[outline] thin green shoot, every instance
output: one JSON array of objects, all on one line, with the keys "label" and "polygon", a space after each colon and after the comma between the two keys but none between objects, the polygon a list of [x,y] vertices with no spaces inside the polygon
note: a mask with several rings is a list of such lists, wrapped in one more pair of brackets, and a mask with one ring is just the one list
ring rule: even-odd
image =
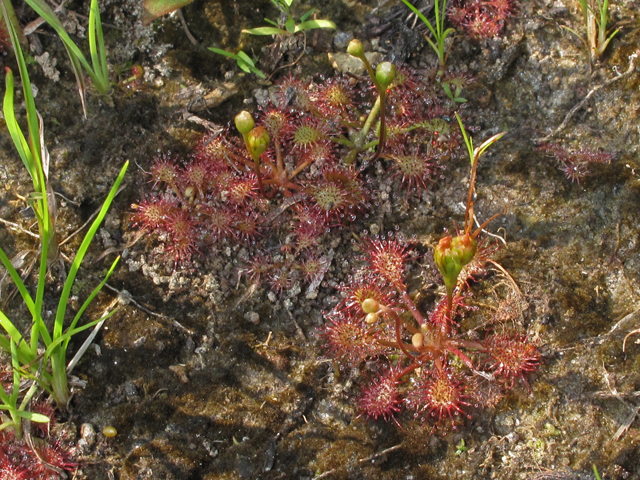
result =
[{"label": "thin green shoot", "polygon": [[595,464],[592,464],[592,467],[596,480],[601,480],[599,473]]},{"label": "thin green shoot", "polygon": [[290,36],[300,32],[316,29],[336,29],[337,27],[334,22],[327,20],[308,20],[309,17],[318,10],[312,8],[300,17],[300,23],[297,23],[291,14],[290,8],[294,0],[271,0],[274,5],[278,8],[286,19],[283,24],[267,19],[264,20],[271,25],[270,27],[261,27],[250,29],[245,29],[241,32],[253,35],[281,35]]},{"label": "thin green shoot", "polygon": [[472,136],[471,138],[466,130],[458,113],[455,114],[457,120],[466,145],[472,167],[476,164],[479,159],[490,146],[504,136],[508,132],[502,132],[494,135],[485,141],[478,147],[474,148]]},{"label": "thin green shoot", "polygon": [[427,35],[425,38],[438,57],[441,66],[444,67],[446,63],[447,55],[445,51],[445,39],[451,34],[455,33],[455,29],[449,28],[445,30],[444,25],[446,14],[446,0],[434,0],[435,26],[412,4],[407,0],[402,0],[404,4],[418,16],[427,27],[435,39],[431,40]]},{"label": "thin green shoot", "polygon": [[237,64],[240,69],[247,73],[252,73],[256,75],[261,78],[266,79],[266,75],[258,69],[255,65],[254,61],[244,52],[240,51],[236,54],[220,49],[212,47],[209,47],[209,50],[222,55],[226,56],[235,60]]},{"label": "thin green shoot", "polygon": [[[467,132],[457,111],[455,115],[465,142],[469,156],[471,165],[471,170],[465,215],[465,234],[470,234],[472,229],[474,216],[475,192],[475,185],[477,174],[478,161],[487,149],[505,135],[508,132],[502,132],[495,135],[486,140],[478,147],[474,148],[472,136],[471,138]],[[474,232],[473,236],[476,236],[495,216],[489,219]]]},{"label": "thin green shoot", "polygon": [[459,103],[466,103],[467,99],[460,96],[462,93],[462,89],[459,85],[455,85],[456,88],[455,91],[452,91],[448,83],[442,82],[442,87],[444,91],[452,102]]},{"label": "thin green shoot", "polygon": [[609,0],[578,0],[583,14],[583,19],[586,29],[586,35],[584,38],[575,30],[565,26],[563,27],[578,37],[586,47],[588,52],[590,64],[596,63],[603,54],[610,42],[620,30],[616,29],[612,31],[607,29],[609,17]]}]

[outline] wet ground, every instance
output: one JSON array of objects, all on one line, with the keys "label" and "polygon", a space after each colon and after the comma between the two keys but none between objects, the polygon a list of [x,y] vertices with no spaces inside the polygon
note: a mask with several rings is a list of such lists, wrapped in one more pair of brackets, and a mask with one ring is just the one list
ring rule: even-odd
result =
[{"label": "wet ground", "polygon": [[[509,133],[483,157],[478,173],[478,217],[486,218],[507,206],[507,213],[488,228],[507,241],[495,257],[521,289],[528,305],[518,321],[537,343],[544,361],[529,378],[531,392],[518,383],[496,407],[477,410],[457,431],[434,433],[407,413],[397,416],[402,426],[359,418],[354,401],[361,372],[335,370],[318,335],[324,316],[338,301],[336,288],[362,259],[351,239],[368,231],[395,231],[412,240],[418,256],[408,273],[417,290],[438,280],[428,254],[445,230],[463,222],[468,166],[462,154],[448,163],[444,176],[410,200],[382,164],[371,173],[372,211],[349,226],[334,231],[322,244],[334,256],[315,297],[295,288],[279,296],[241,276],[238,266],[246,251],[233,243],[199,253],[188,266],[177,266],[158,253],[158,239],[141,238],[131,222],[131,204],[140,201],[151,188],[146,172],[158,152],[188,153],[208,127],[226,126],[240,109],[255,109],[271,84],[240,73],[234,62],[209,52],[205,47],[240,48],[262,58],[258,65],[267,73],[296,60],[302,51],[299,44],[270,46],[271,38],[240,35],[240,29],[258,26],[277,15],[270,2],[196,1],[182,10],[185,22],[198,44],[192,45],[177,14],[143,28],[137,2],[102,2],[113,81],[126,78],[132,63],[145,67],[144,81],[134,88],[116,86],[108,99],[90,93],[84,120],[67,60],[54,36],[43,26],[34,59],[48,51],[61,80],[47,79],[36,62],[30,66],[52,162],[53,188],[61,194],[59,224],[61,238],[78,229],[99,205],[125,159],[132,161],[124,189],[116,199],[81,274],[77,297],[89,292],[118,252],[124,260],[90,315],[95,316],[120,296],[120,306],[74,372],[87,385],[76,388],[69,411],[59,416],[77,427],[90,423],[99,435],[80,452],[79,479],[278,479],[282,478],[381,479],[463,478],[486,479],[587,479],[595,463],[603,479],[640,479],[640,347],[638,334],[626,336],[640,327],[638,208],[640,201],[640,58],[639,3],[625,0],[611,5],[612,18],[622,29],[599,62],[590,68],[585,48],[562,24],[583,32],[577,3],[522,1],[500,38],[473,42],[460,34],[454,38],[447,63],[477,79],[463,94],[469,101],[463,108],[477,142],[505,129]],[[338,32],[308,32],[305,53],[293,66],[275,71],[274,80],[283,75],[332,75],[349,33],[364,40],[366,50],[420,68],[436,66],[436,56],[400,20],[391,20],[395,2],[307,2],[338,25]],[[33,220],[18,195],[28,195],[30,182],[5,130],[2,135],[0,217],[30,229]],[[567,178],[554,158],[538,148],[544,141],[571,149],[614,153],[611,163],[591,165],[591,174],[576,183]],[[13,256],[34,248],[33,239],[3,226],[0,242]],[[492,292],[480,284],[473,301],[481,304]],[[71,257],[80,239],[65,244],[62,252]],[[98,433],[107,425],[119,432],[111,439]],[[69,13],[67,23],[84,25],[84,17]],[[83,14],[89,6],[75,2],[68,11]],[[2,308],[20,311],[15,299]],[[51,298],[56,299],[56,279],[52,277]]]}]

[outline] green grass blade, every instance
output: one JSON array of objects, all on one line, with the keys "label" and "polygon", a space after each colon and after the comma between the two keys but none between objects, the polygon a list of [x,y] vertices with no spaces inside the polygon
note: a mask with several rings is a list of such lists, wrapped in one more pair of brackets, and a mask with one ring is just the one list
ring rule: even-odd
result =
[{"label": "green grass blade", "polygon": [[[120,259],[119,255],[114,261],[103,279],[98,286],[96,286],[92,292],[87,298],[81,307],[76,314],[74,318],[68,328],[68,330],[73,330],[78,322],[80,318],[85,311],[91,303],[95,297],[102,289],[114,271]],[[65,350],[66,350],[68,339],[64,346]]]},{"label": "green grass blade", "polygon": [[[30,173],[34,186],[36,196],[32,206],[37,217],[41,243],[40,264],[33,316],[33,322],[42,323],[41,317],[46,279],[48,253],[50,244],[55,234],[53,230],[48,204],[48,183],[43,167],[41,154],[43,150],[40,123],[36,108],[26,64],[17,33],[12,23],[5,21],[10,36],[20,73],[26,110],[28,133],[27,143],[32,161]],[[1,5],[4,18],[10,18],[14,13],[10,0],[1,0]],[[20,130],[16,144],[16,149],[25,151],[24,137]],[[37,348],[38,336],[32,336],[31,341],[31,348],[34,352]],[[8,86],[13,87],[13,77],[9,69],[7,73]],[[13,115],[13,125],[18,126],[13,108],[8,108],[9,115]],[[11,92],[9,101],[7,105],[13,107],[12,97],[14,88],[6,88]]]},{"label": "green grass blade", "polygon": [[402,0],[404,4],[416,14],[428,28],[436,40],[437,40],[437,33],[435,29],[433,27],[430,21],[412,4],[407,0]]},{"label": "green grass blade", "polygon": [[[28,130],[27,143],[33,159],[33,163],[29,169],[29,172],[34,182],[34,189],[38,192],[44,192],[44,175],[41,169],[40,146],[34,144],[39,140],[40,136],[36,109],[30,82],[28,75],[26,63],[20,46],[18,34],[11,22],[6,22],[7,26],[18,64],[23,88],[23,92],[26,108]],[[3,0],[2,5],[3,15],[5,19],[10,17],[14,14],[12,5],[9,0]]]},{"label": "green grass blade", "polygon": [[[117,308],[110,311],[101,317],[86,323],[79,327],[73,329],[69,329],[53,341],[45,353],[45,359],[56,354],[55,350],[63,344],[68,344],[69,340],[75,335],[83,331],[93,327],[97,324],[108,319],[117,312]],[[59,351],[65,352],[64,347]]]},{"label": "green grass blade", "polygon": [[[23,338],[21,333],[19,331],[11,321],[4,313],[1,309],[0,311],[0,325],[7,333],[10,337],[11,343],[20,344]],[[10,353],[10,345],[9,345],[9,350],[5,350],[7,345],[2,345],[2,349]]]},{"label": "green grass blade", "polygon": [[122,182],[130,161],[126,161],[101,208],[86,234],[77,252],[71,266],[60,297],[56,314],[52,336],[54,340],[62,334],[64,321],[68,300],[80,266],[96,233],[108,211]]},{"label": "green grass blade", "polygon": [[99,81],[99,85],[95,85],[101,93],[105,93],[109,91],[110,87],[108,66],[100,14],[97,0],[92,0],[91,2],[88,28],[89,30],[89,43],[92,62],[96,77]]},{"label": "green grass blade", "polygon": [[71,60],[78,83],[81,84],[82,72],[77,66],[81,65],[89,75],[96,86],[101,93],[107,93],[100,91],[101,83],[97,77],[96,73],[82,52],[73,41],[67,33],[59,19],[50,7],[42,0],[25,0],[28,5],[35,10],[37,14],[41,16],[56,32],[62,41],[66,49]]},{"label": "green grass blade", "polygon": [[13,142],[18,152],[18,153],[34,182],[34,188],[38,188],[34,181],[38,178],[33,158],[28,144],[20,128],[15,116],[14,101],[14,79],[12,71],[7,66],[5,69],[6,74],[5,79],[5,92],[3,104],[3,111],[6,124]]},{"label": "green grass blade", "polygon": [[[18,361],[23,365],[28,365],[35,361],[37,357],[37,353],[33,354],[32,353],[27,344],[24,340],[18,345]],[[13,338],[8,338],[3,335],[0,335],[0,349],[10,354],[11,348],[11,342],[13,342]],[[1,312],[0,310],[0,314],[5,315]]]},{"label": "green grass blade", "polygon": [[489,147],[503,137],[507,132],[505,131],[494,135],[488,139],[484,141],[481,145],[474,150],[474,155],[476,159],[479,159]]},{"label": "green grass blade", "polygon": [[11,363],[13,371],[13,390],[10,395],[10,399],[11,405],[17,405],[18,399],[20,392],[20,364],[18,359],[17,342],[11,341],[10,340]]},{"label": "green grass blade", "polygon": [[473,139],[468,135],[460,117],[457,112],[455,114],[466,145],[469,155],[472,167],[474,163],[474,154]]},{"label": "green grass blade", "polygon": [[237,58],[241,60],[245,63],[250,66],[255,66],[254,62],[245,52],[241,51],[239,51],[237,55]]},{"label": "green grass blade", "polygon": [[27,290],[19,274],[12,264],[10,260],[7,256],[2,248],[0,248],[0,260],[7,271],[11,277],[13,282],[18,290],[29,311],[32,316],[36,316],[35,306],[34,302],[31,296]]}]

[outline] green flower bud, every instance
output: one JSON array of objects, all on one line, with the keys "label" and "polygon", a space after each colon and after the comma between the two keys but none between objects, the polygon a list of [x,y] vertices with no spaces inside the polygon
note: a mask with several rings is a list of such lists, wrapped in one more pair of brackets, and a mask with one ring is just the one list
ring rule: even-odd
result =
[{"label": "green flower bud", "polygon": [[364,49],[361,41],[356,39],[352,39],[354,40],[351,40],[347,48],[347,52],[351,55],[355,57],[360,58],[364,56]]},{"label": "green flower bud", "polygon": [[244,135],[248,134],[254,127],[254,120],[249,112],[245,110],[236,115],[234,119],[236,127],[241,134]]},{"label": "green flower bud", "polygon": [[377,65],[376,70],[376,79],[381,86],[385,89],[388,87],[395,78],[396,74],[396,69],[394,65],[390,62],[382,62]]},{"label": "green flower bud", "polygon": [[262,153],[266,150],[269,144],[270,139],[268,134],[265,128],[260,126],[254,128],[247,134],[246,143],[247,148],[253,159],[257,161]]},{"label": "green flower bud", "polygon": [[477,244],[474,238],[469,235],[462,235],[454,237],[451,241],[451,247],[452,251],[456,251],[459,257],[461,265],[464,266],[473,260],[477,250]]},{"label": "green flower bud", "polygon": [[464,235],[453,237],[449,236],[442,238],[439,242],[434,251],[434,260],[443,278],[448,291],[452,291],[456,284],[459,275],[463,267],[469,263],[474,257],[477,250],[477,245],[475,239],[469,235]]}]

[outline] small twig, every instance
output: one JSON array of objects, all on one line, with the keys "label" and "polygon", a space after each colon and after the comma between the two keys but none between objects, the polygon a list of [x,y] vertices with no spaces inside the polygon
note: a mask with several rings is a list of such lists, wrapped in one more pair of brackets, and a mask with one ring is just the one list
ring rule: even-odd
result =
[{"label": "small twig", "polygon": [[629,337],[635,334],[640,334],[640,329],[636,329],[628,333],[625,337],[623,343],[623,352],[625,352],[626,346],[626,342]]},{"label": "small twig", "polygon": [[637,309],[630,313],[626,315],[621,319],[605,334],[606,336],[610,335],[615,332],[618,328],[629,320],[639,312],[640,312],[640,308],[637,308]]},{"label": "small twig", "polygon": [[296,331],[298,335],[302,340],[307,341],[308,341],[308,339],[300,326],[291,312],[287,309],[286,310],[292,322],[293,322],[296,328]]},{"label": "small twig", "polygon": [[381,451],[370,456],[347,465],[332,469],[317,476],[312,480],[319,480],[327,477],[341,470],[345,469],[349,469],[355,466],[370,462],[381,456],[385,455],[402,447],[403,445],[399,444]]},{"label": "small twig", "polygon": [[[23,34],[26,36],[31,34],[35,32],[38,27],[46,22],[45,18],[39,17],[27,25],[23,28]],[[69,0],[63,0],[60,4],[55,7],[54,13],[58,13],[63,10],[65,4]]]},{"label": "small twig", "polygon": [[191,33],[188,27],[185,19],[182,12],[181,8],[177,10],[178,16],[182,25],[186,35],[190,41],[193,45],[198,46],[199,44],[195,38]]},{"label": "small twig", "polygon": [[150,315],[160,318],[167,319],[171,320],[172,324],[177,328],[185,332],[190,335],[194,335],[194,331],[191,330],[185,327],[173,318],[154,312],[140,304],[139,302],[135,301],[129,292],[125,290],[119,290],[112,286],[107,283],[105,286],[108,289],[118,294],[118,300],[125,304],[130,303],[140,310]]},{"label": "small twig", "polygon": [[604,372],[603,376],[606,383],[608,389],[612,396],[618,400],[630,409],[633,409],[633,407],[627,403],[617,390],[614,384],[613,387],[609,378],[609,375],[603,363],[602,367]]},{"label": "small twig", "polygon": [[616,432],[612,438],[613,441],[618,441],[635,420],[636,417],[640,411],[640,405],[634,409],[634,410],[625,420]]},{"label": "small twig", "polygon": [[15,223],[8,221],[4,219],[0,218],[0,223],[4,224],[8,227],[15,230],[37,239],[41,238],[40,237],[39,235],[25,229],[19,225]]},{"label": "small twig", "polygon": [[634,73],[636,65],[636,60],[640,54],[640,49],[633,54],[629,56],[629,65],[627,70],[622,74],[620,74],[610,79],[603,84],[594,88],[586,95],[584,99],[574,106],[566,116],[560,126],[556,128],[553,132],[544,137],[533,139],[537,143],[543,143],[548,141],[560,132],[566,127],[577,111],[584,107],[584,106],[595,93],[604,88],[605,88],[618,81],[628,77]]},{"label": "small twig", "polygon": [[614,394],[610,392],[601,391],[593,392],[593,396],[596,398],[608,399],[620,396],[623,398],[636,398],[640,397],[640,391],[636,391],[628,393],[622,393],[618,392]]},{"label": "small twig", "polygon": [[[505,238],[499,235],[495,234],[493,234],[483,228],[482,227],[476,215],[474,213],[473,218],[473,219],[477,227],[480,228],[483,233],[484,233],[488,236],[499,239],[506,247],[507,244]],[[466,206],[463,203],[462,206]]]},{"label": "small twig", "polygon": [[62,193],[58,192],[54,192],[54,195],[56,195],[60,197],[69,203],[70,203],[73,205],[78,207],[82,205],[80,204],[82,203],[74,201],[63,195]]},{"label": "small twig", "polygon": [[[66,371],[69,375],[82,357],[93,341],[106,320],[106,318],[96,324],[90,334],[85,340],[79,349],[71,360],[68,364]],[[103,317],[106,317],[119,301],[121,297],[118,297],[111,302],[104,310]]]},{"label": "small twig", "polygon": [[615,398],[625,405],[625,406],[631,410],[630,414],[621,425],[616,432],[612,438],[613,442],[619,440],[624,433],[631,425],[640,411],[640,406],[635,407],[629,404],[611,383],[609,377],[608,373],[605,368],[603,363],[604,378],[608,388],[610,392],[610,396]]},{"label": "small twig", "polygon": [[197,124],[202,126],[215,135],[219,135],[223,131],[223,127],[210,121],[195,115],[189,111],[186,106],[182,113],[183,121],[189,121]]}]

